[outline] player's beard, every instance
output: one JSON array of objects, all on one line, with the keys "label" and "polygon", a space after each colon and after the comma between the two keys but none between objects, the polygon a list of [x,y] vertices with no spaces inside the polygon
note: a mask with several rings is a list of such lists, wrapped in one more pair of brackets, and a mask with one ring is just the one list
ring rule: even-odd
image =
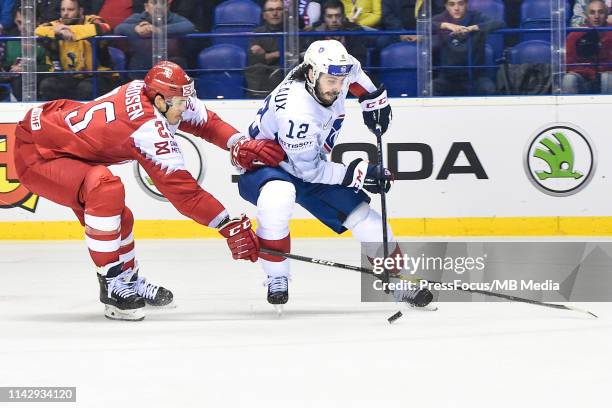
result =
[{"label": "player's beard", "polygon": [[320,88],[318,82],[315,86],[315,93],[316,97],[321,104],[322,105],[326,107],[328,107],[332,105],[337,99],[340,93],[332,92],[321,93]]}]

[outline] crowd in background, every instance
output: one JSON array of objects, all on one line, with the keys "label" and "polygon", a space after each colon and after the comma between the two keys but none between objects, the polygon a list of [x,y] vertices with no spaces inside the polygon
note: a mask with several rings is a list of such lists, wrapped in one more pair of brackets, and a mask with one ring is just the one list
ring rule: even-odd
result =
[{"label": "crowd in background", "polygon": [[[125,81],[143,77],[152,64],[151,39],[155,28],[152,22],[153,7],[160,7],[156,0],[36,0],[37,26],[35,32],[40,39],[37,46],[38,98],[44,100],[68,98],[85,100],[108,91]],[[420,40],[416,33],[415,11],[423,1],[416,0],[167,0],[169,10],[161,10],[166,14],[168,41],[168,58],[198,75],[200,52],[216,45],[212,38],[182,38],[184,34],[222,32],[215,24],[215,10],[231,2],[252,2],[259,6],[258,25],[248,30],[257,33],[283,32],[283,17],[288,1],[294,1],[298,11],[300,31],[323,34],[319,36],[305,36],[299,40],[302,53],[313,40],[334,38],[340,41],[375,78],[383,65],[379,59],[380,51],[397,44],[415,45]],[[434,57],[434,76],[433,87],[434,95],[490,95],[500,91],[500,76],[489,68],[473,68],[505,62],[502,50],[522,42],[520,35],[509,35],[500,40],[500,47],[490,50],[490,34],[500,28],[521,28],[521,6],[524,0],[488,0],[484,2],[503,4],[503,16],[497,16],[470,6],[471,1],[483,5],[483,0],[432,0],[432,40]],[[612,93],[612,31],[589,30],[567,33],[567,71],[562,82],[564,93]],[[245,49],[244,97],[264,97],[283,79],[279,37],[254,37],[236,40],[235,45]],[[21,100],[21,48],[19,39],[0,40],[0,98]],[[612,0],[575,0],[569,3],[568,27],[606,27],[612,25]],[[20,10],[20,2],[15,0],[0,0],[0,36],[18,36],[23,34],[23,20]],[[390,36],[378,35],[385,30],[406,30],[414,33]],[[506,85],[519,73],[506,71],[503,78]],[[110,34],[116,34],[127,37],[120,39],[91,39]],[[356,32],[361,35],[333,35],[333,31]],[[114,72],[122,68],[128,72]]]}]

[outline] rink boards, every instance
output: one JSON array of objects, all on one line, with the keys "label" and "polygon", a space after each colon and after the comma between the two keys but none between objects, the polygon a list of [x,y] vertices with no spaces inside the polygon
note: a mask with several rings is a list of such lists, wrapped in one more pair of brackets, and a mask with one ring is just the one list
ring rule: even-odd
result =
[{"label": "rink boards", "polygon": [[[612,96],[573,96],[569,97],[527,97],[407,99],[392,100],[394,118],[392,126],[384,136],[386,165],[396,174],[396,182],[387,197],[388,213],[397,235],[429,236],[478,235],[524,236],[529,235],[612,235],[612,201],[610,197],[612,166],[608,158],[612,145],[608,115],[612,107]],[[0,239],[76,239],[82,237],[82,229],[74,220],[72,212],[25,190],[16,179],[12,163],[12,142],[14,125],[32,104],[3,104],[0,110]],[[113,172],[121,177],[126,187],[126,201],[135,214],[137,236],[141,238],[168,238],[217,237],[217,232],[200,226],[182,216],[160,196],[145,174],[132,163],[112,167]],[[256,208],[239,197],[235,180],[237,173],[229,163],[228,153],[194,137],[179,134],[176,138],[184,153],[189,171],[234,214],[245,212],[254,218]],[[347,163],[356,157],[376,157],[375,138],[363,125],[359,106],[354,99],[347,102],[346,118],[336,139],[332,159]],[[208,107],[239,129],[246,131],[262,101],[207,101]],[[291,232],[294,237],[322,237],[335,235],[302,209],[296,206]],[[379,208],[379,198],[373,197],[373,206]]]}]

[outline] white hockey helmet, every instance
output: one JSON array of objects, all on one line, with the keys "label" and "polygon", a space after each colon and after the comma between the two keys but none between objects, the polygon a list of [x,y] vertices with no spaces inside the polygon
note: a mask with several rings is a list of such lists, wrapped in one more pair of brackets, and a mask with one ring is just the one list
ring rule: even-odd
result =
[{"label": "white hockey helmet", "polygon": [[342,43],[336,40],[320,40],[312,43],[305,52],[304,59],[304,64],[311,66],[313,71],[313,79],[312,83],[306,74],[306,83],[313,91],[320,75],[324,73],[335,76],[348,76],[353,66],[352,59]]}]

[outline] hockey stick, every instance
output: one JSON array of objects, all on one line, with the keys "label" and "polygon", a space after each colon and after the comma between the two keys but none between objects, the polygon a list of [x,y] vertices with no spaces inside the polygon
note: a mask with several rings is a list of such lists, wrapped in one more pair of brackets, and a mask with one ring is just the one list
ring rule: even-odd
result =
[{"label": "hockey stick", "polygon": [[[287,253],[261,247],[260,252],[305,262],[343,269],[351,270],[359,272],[363,274],[371,275],[379,278],[379,275],[369,268],[361,267],[325,260]],[[479,294],[506,299],[511,301],[536,305],[550,308],[574,311],[587,314],[597,318],[598,316],[589,311],[571,306],[544,302],[523,298],[515,296],[502,294],[483,290],[458,288],[458,290],[466,292]],[[426,281],[435,284],[442,284],[439,282],[412,277],[419,281]],[[403,276],[398,277],[403,280],[410,280]]]},{"label": "hockey stick", "polygon": [[[387,217],[385,183],[384,176],[379,182],[381,205],[382,228],[383,238],[383,251],[384,259],[388,259],[388,244],[387,221]],[[382,146],[382,133],[381,126],[377,124],[375,134],[377,139],[378,161],[384,175],[383,155]],[[389,284],[390,278],[388,269],[385,269],[382,281]],[[389,294],[389,289],[385,289],[385,293]]]}]

